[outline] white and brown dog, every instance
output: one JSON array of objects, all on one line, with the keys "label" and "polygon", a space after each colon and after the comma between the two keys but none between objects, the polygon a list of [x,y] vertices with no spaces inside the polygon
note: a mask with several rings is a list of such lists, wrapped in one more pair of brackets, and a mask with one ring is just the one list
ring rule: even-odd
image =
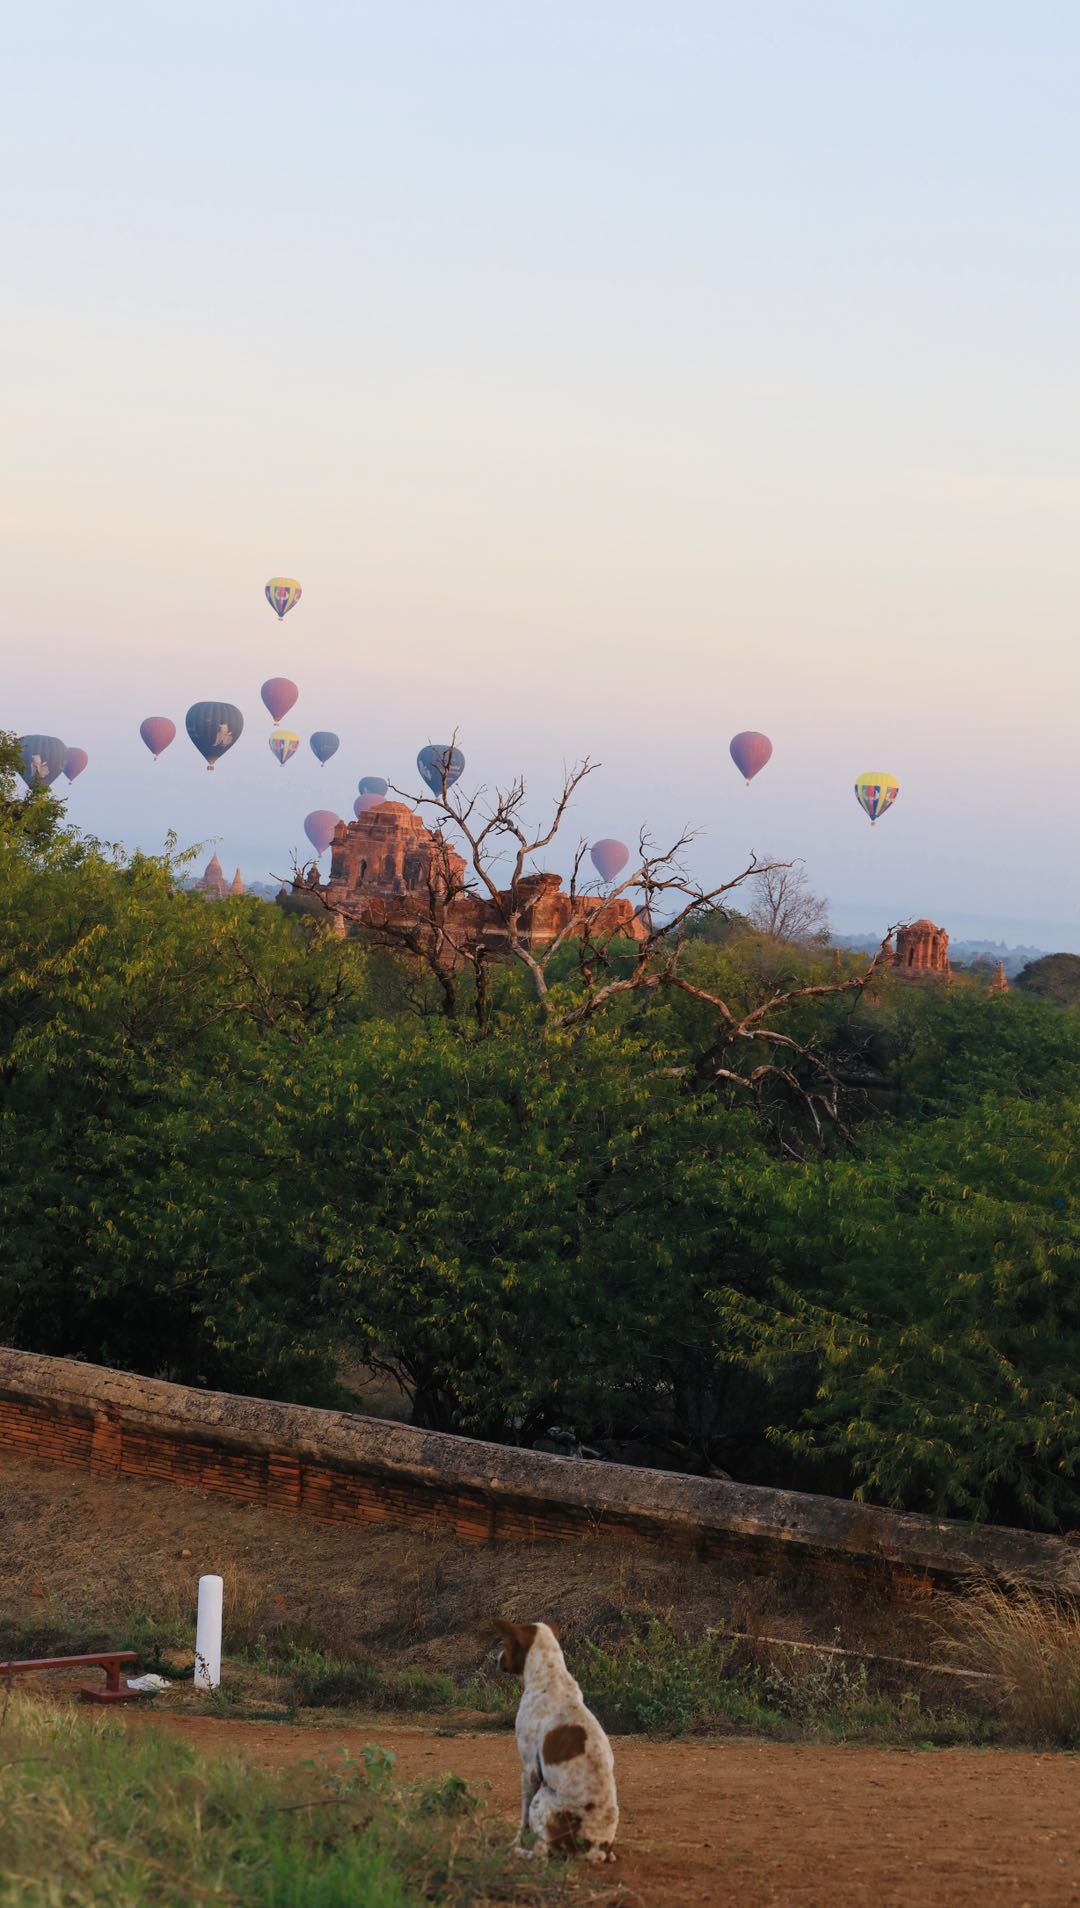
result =
[{"label": "white and brown dog", "polygon": [[[601,1725],[584,1704],[580,1687],[569,1673],[555,1632],[546,1624],[517,1624],[495,1620],[502,1642],[498,1667],[523,1676],[523,1692],[516,1719],[516,1735],[522,1766],[520,1824],[514,1846],[523,1855],[582,1854],[592,1862],[614,1861],[613,1844],[619,1817],[612,1750]],[[521,1839],[529,1828],[537,1837],[535,1848],[526,1849]]]}]

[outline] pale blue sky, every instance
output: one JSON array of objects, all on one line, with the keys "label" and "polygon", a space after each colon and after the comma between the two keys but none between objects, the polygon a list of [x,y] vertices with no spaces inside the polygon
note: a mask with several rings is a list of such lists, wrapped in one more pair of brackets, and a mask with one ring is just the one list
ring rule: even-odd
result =
[{"label": "pale blue sky", "polygon": [[[1073,782],[1078,691],[1080,17],[1069,5],[679,4],[617,0],[328,6],[49,6],[5,19],[2,333],[5,724],[58,733],[92,756],[70,799],[74,817],[104,835],[155,847],[170,825],[256,877],[287,868],[309,806],[348,810],[362,772],[407,782],[417,747],[459,725],[471,782],[525,771],[539,799],[583,750],[604,762],[573,818],[587,836],[699,828],[696,871],[719,878],[751,848],[803,855],[843,928],[924,912],[949,926],[1080,948]],[[208,696],[240,703],[245,737],[211,779],[183,734],[155,767],[137,739],[138,720]],[[277,672],[302,684],[295,726],[339,728],[344,747],[324,772],[305,755],[280,769],[267,751],[259,682]],[[872,832],[850,793],[856,772],[880,766],[902,782],[896,809]],[[728,736],[746,726],[769,731],[776,755],[749,792],[727,759]],[[305,600],[279,630],[260,592],[276,571],[301,577]]]}]

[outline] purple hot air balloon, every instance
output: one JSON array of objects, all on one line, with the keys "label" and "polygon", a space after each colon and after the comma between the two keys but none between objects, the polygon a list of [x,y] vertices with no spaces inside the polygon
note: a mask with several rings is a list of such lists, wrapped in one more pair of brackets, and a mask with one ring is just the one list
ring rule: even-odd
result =
[{"label": "purple hot air balloon", "polygon": [[276,724],[280,724],[298,699],[299,691],[297,685],[287,678],[274,677],[263,683],[261,690],[261,697]]},{"label": "purple hot air balloon", "polygon": [[773,751],[773,746],[769,738],[761,732],[746,731],[735,734],[730,743],[730,754],[736,766],[745,778],[748,785],[753,778],[768,762]]},{"label": "purple hot air balloon", "polygon": [[319,809],[308,814],[304,822],[305,831],[317,854],[321,855],[330,845],[341,819],[333,812]]},{"label": "purple hot air balloon", "polygon": [[592,845],[591,857],[603,882],[608,883],[613,882],[629,860],[629,850],[625,844],[615,839],[605,838]]},{"label": "purple hot air balloon", "polygon": [[382,805],[384,797],[376,794],[370,793],[359,795],[353,803],[354,814],[358,819],[364,814]]},{"label": "purple hot air balloon", "polygon": [[163,716],[149,716],[140,724],[140,736],[156,760],[171,743],[176,736],[176,725],[170,718]]},{"label": "purple hot air balloon", "polygon": [[73,747],[68,750],[63,767],[63,772],[69,782],[73,782],[83,771],[86,767],[89,759],[86,751],[78,747]]}]

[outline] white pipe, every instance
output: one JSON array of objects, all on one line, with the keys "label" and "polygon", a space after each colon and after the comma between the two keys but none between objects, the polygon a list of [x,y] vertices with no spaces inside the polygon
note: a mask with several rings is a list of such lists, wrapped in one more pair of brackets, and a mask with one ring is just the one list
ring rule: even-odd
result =
[{"label": "white pipe", "polygon": [[223,1589],[223,1578],[217,1575],[205,1575],[199,1579],[194,1686],[199,1689],[210,1690],[218,1686],[221,1680],[221,1656]]}]

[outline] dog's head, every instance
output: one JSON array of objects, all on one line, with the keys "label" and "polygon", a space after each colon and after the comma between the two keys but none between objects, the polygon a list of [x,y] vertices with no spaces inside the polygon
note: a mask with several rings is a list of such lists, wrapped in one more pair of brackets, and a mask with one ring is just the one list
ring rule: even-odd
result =
[{"label": "dog's head", "polygon": [[502,1642],[498,1657],[498,1669],[513,1674],[523,1674],[527,1656],[538,1640],[550,1637],[557,1645],[558,1633],[552,1626],[544,1624],[516,1624],[496,1617],[495,1626]]}]

